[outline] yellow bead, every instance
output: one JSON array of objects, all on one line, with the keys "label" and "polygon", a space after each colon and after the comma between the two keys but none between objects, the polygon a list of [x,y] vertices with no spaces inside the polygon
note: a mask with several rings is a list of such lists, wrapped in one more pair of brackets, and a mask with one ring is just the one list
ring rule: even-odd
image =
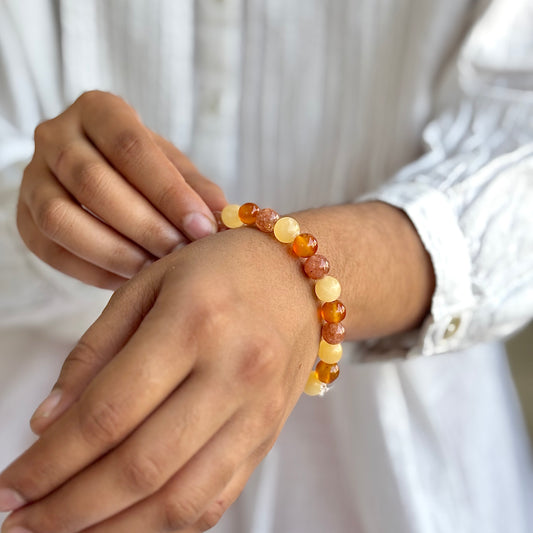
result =
[{"label": "yellow bead", "polygon": [[292,243],[296,237],[300,234],[300,227],[297,221],[291,217],[284,217],[279,219],[276,223],[274,227],[274,234],[277,240],[283,243]]},{"label": "yellow bead", "polygon": [[229,228],[236,228],[240,227],[244,224],[240,219],[238,214],[240,206],[233,204],[227,204],[223,209],[221,213],[221,218],[223,223]]},{"label": "yellow bead", "polygon": [[318,375],[316,371],[312,371],[309,375],[307,382],[304,389],[305,393],[310,396],[323,395],[326,390],[326,385],[318,379]]},{"label": "yellow bead", "polygon": [[341,291],[341,287],[339,281],[335,278],[331,276],[325,276],[316,282],[315,287],[315,292],[319,300],[326,302],[331,302],[339,298]]},{"label": "yellow bead", "polygon": [[331,365],[337,363],[342,357],[342,353],[343,353],[341,344],[335,344],[333,345],[328,343],[322,339],[319,346],[318,355],[323,362]]}]

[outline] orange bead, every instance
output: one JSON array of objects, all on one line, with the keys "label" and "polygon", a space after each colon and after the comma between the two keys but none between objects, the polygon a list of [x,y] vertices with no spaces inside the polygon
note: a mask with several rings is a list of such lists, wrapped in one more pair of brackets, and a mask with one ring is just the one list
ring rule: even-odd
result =
[{"label": "orange bead", "polygon": [[238,212],[238,216],[242,222],[248,225],[254,224],[256,221],[256,217],[260,210],[258,206],[254,203],[246,203],[241,205]]},{"label": "orange bead", "polygon": [[327,302],[322,305],[321,311],[321,315],[323,319],[327,322],[332,323],[336,323],[340,322],[345,319],[346,313],[346,309],[343,303],[339,299],[331,302]]},{"label": "orange bead", "polygon": [[319,361],[316,366],[315,370],[318,378],[321,382],[327,384],[331,383],[337,379],[339,375],[340,370],[338,364],[329,364]]},{"label": "orange bead", "polygon": [[295,254],[299,257],[309,257],[315,254],[318,249],[318,243],[316,239],[313,235],[306,233],[302,233],[295,238],[293,244],[292,248]]}]

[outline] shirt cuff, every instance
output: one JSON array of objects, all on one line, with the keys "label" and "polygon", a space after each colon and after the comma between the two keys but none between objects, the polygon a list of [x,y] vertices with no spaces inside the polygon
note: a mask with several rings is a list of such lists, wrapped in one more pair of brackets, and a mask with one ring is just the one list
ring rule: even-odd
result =
[{"label": "shirt cuff", "polygon": [[382,201],[403,210],[409,217],[418,232],[421,240],[432,260],[436,282],[430,313],[418,331],[393,336],[388,338],[365,343],[365,348],[370,350],[373,356],[388,356],[397,357],[401,354],[405,357],[437,354],[456,350],[469,344],[467,334],[475,305],[475,301],[471,286],[471,263],[467,243],[456,216],[447,198],[442,192],[423,183],[411,182],[388,183],[381,188],[360,198],[359,201]]}]

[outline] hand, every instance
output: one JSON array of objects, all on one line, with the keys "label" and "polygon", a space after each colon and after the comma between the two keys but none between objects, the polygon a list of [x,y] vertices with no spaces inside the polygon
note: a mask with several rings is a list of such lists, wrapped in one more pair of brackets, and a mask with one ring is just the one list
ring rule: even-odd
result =
[{"label": "hand", "polygon": [[256,230],[244,228],[200,240],[152,265],[118,290],[98,321],[90,328],[67,359],[54,391],[61,394],[55,413],[49,418],[34,418],[34,428],[43,433],[40,439],[0,477],[0,486],[16,490],[29,505],[14,513],[5,523],[2,532],[19,525],[37,533],[112,532],[202,531],[212,526],[241,491],[250,474],[271,447],[301,393],[316,355],[320,333],[311,283],[302,275],[300,266],[283,245]]},{"label": "hand", "polygon": [[227,202],[220,188],[202,176],[186,156],[171,144],[145,127],[134,110],[118,96],[98,91],[91,91],[83,95],[61,115],[38,126],[35,132],[35,152],[32,160],[25,170],[20,192],[17,221],[20,234],[30,250],[53,267],[88,284],[114,289],[155,259],[162,257],[181,245],[215,232],[216,224],[212,211],[221,210]]},{"label": "hand", "polygon": [[[43,436],[0,476],[0,511],[20,508],[3,524],[3,533],[20,526],[41,533],[70,533],[86,528],[85,533],[151,533],[176,529],[191,533],[211,527],[240,492],[253,469],[270,448],[301,393],[316,354],[319,338],[315,300],[309,283],[286,248],[256,230],[242,228],[198,241],[145,269],[116,293],[99,320],[90,328],[67,359],[53,393],[36,412],[31,426]],[[297,213],[298,222],[315,235],[343,285],[342,298],[349,312],[344,322],[349,340],[381,337],[416,327],[429,312],[435,281],[431,261],[408,217],[401,211],[379,201],[365,204],[326,207]]]}]

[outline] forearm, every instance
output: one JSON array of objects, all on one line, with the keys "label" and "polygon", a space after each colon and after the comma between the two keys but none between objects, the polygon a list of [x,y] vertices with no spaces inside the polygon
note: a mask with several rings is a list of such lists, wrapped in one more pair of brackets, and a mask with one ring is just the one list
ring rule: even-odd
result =
[{"label": "forearm", "polygon": [[341,299],[349,310],[344,323],[349,341],[379,337],[415,328],[429,312],[435,281],[432,263],[414,227],[407,216],[401,210],[381,202],[365,203],[326,207],[303,211],[294,215],[303,230],[315,234],[319,243],[319,252],[328,258],[332,267],[331,274],[340,280],[342,287]]}]

